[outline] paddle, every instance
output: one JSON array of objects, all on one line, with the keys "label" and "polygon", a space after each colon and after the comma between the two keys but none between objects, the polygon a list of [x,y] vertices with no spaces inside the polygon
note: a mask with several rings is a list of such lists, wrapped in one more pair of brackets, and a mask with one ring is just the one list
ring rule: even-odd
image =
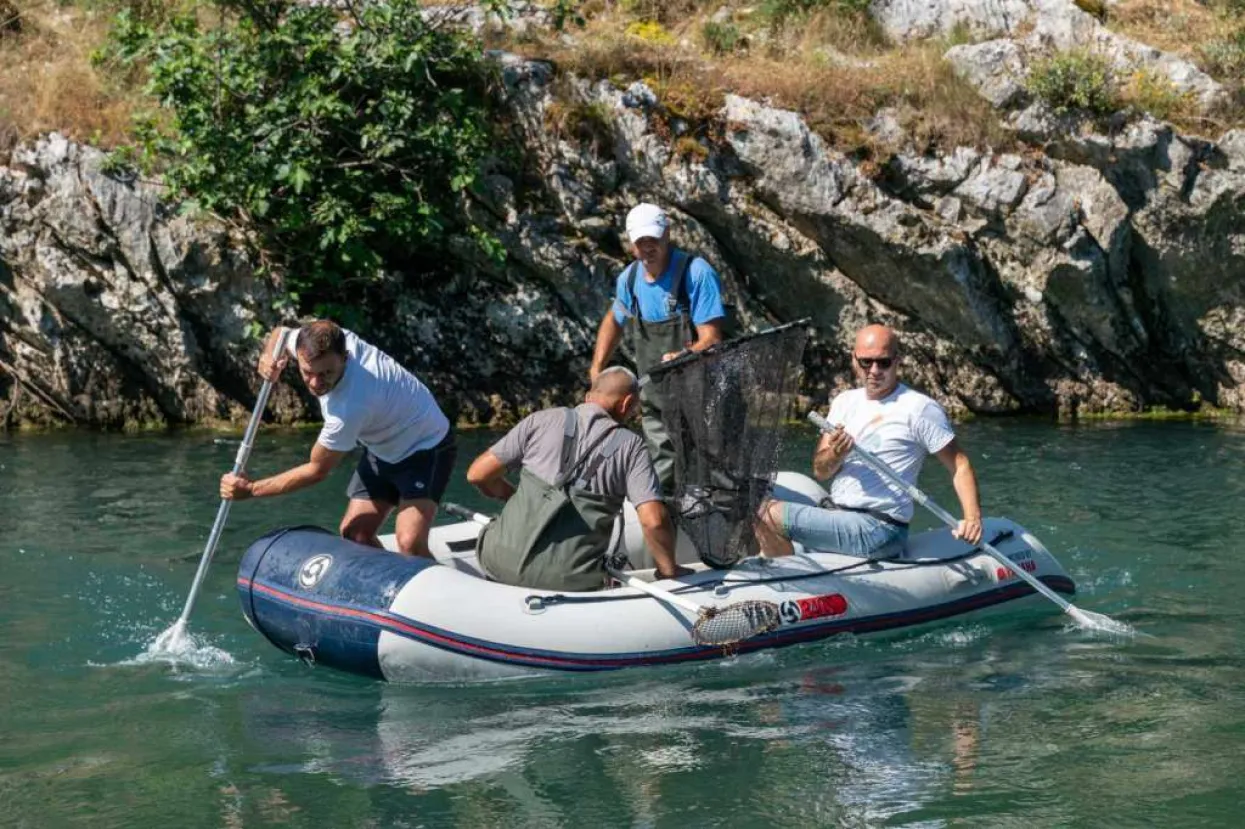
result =
[{"label": "paddle", "polygon": [[[611,576],[630,587],[696,615],[697,619],[692,629],[693,640],[700,645],[726,647],[777,628],[781,620],[778,605],[772,602],[756,600],[745,600],[721,607],[700,605],[607,565],[606,569]],[[484,525],[491,523],[491,517],[454,503],[442,503],[442,508],[449,514]]]},{"label": "paddle", "polygon": [[[184,638],[188,619],[193,609],[197,596],[227,519],[232,502],[228,499],[222,499],[185,604],[180,617],[172,626],[157,637],[150,650],[154,652],[169,652],[179,650]],[[244,470],[253,446],[253,441],[273,386],[272,380],[265,378],[258,394],[255,406],[236,455],[233,470],[234,475],[241,474]],[[273,355],[274,363],[279,359],[285,348],[288,336],[294,332],[288,329],[282,329],[275,344]]]},{"label": "paddle", "polygon": [[[1132,628],[1105,615],[1079,609],[1064,599],[993,546],[983,540],[978,546],[1039,593],[1056,604],[1082,627],[1118,634],[1130,634],[1134,632]],[[926,508],[952,529],[956,529],[959,523],[957,519],[933,501],[922,491],[902,478],[885,463],[867,450],[854,444],[851,451],[889,482]],[[835,427],[814,410],[808,414],[808,419],[826,434],[833,432]]]}]

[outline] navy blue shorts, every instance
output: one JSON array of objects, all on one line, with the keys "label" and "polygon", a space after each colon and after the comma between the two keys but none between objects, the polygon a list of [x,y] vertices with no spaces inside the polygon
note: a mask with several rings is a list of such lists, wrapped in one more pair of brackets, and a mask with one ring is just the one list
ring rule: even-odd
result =
[{"label": "navy blue shorts", "polygon": [[393,463],[382,461],[365,448],[347,488],[348,498],[381,502],[396,506],[402,501],[426,499],[439,503],[450,479],[457,452],[452,428],[440,443],[431,449],[417,451],[400,461]]}]

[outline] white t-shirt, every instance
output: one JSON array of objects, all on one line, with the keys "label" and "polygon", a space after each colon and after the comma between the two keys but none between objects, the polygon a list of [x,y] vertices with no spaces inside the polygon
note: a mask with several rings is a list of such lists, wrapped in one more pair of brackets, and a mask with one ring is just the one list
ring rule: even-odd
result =
[{"label": "white t-shirt", "polygon": [[[428,388],[415,376],[382,351],[357,337],[353,332],[345,331],[347,358],[344,374],[336,386],[326,394],[317,397],[324,423],[317,442],[332,451],[347,452],[361,444],[382,461],[396,463],[418,451],[432,448],[444,439],[449,429],[449,423]],[[290,337],[288,349],[293,355],[296,337]]]},{"label": "white t-shirt", "polygon": [[[915,486],[926,457],[946,447],[956,437],[946,414],[938,402],[901,384],[882,400],[869,400],[864,388],[851,389],[832,399],[828,419],[833,424],[843,424],[856,443],[882,460],[904,480]],[[837,505],[883,512],[901,521],[910,521],[914,511],[912,499],[892,485],[865,463],[850,455],[831,482],[830,496]]]}]

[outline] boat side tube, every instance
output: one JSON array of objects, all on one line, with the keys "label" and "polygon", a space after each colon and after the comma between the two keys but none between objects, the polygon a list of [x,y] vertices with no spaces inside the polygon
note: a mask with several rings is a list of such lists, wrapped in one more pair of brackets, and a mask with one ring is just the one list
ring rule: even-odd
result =
[{"label": "boat side tube", "polygon": [[239,567],[237,585],[244,615],[248,623],[278,647],[304,660],[347,671],[383,679],[377,645],[386,610],[402,587],[412,578],[435,563],[429,559],[409,557],[361,545],[317,527],[298,527],[279,529],[258,539],[248,548]]}]

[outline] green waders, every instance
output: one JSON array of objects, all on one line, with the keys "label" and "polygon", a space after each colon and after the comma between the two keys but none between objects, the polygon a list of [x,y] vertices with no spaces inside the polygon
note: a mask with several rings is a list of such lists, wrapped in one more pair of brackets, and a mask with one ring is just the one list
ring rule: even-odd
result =
[{"label": "green waders", "polygon": [[559,474],[553,483],[548,483],[525,469],[521,471],[519,485],[499,516],[484,531],[478,546],[480,563],[493,578],[507,584],[541,589],[578,592],[602,589],[607,575],[604,562],[615,521],[621,512],[624,496],[590,493],[585,488],[600,464],[617,450],[626,434],[616,423],[592,446],[577,456],[578,415],[575,409],[567,408]]},{"label": "green waders", "polygon": [[[632,304],[628,325],[638,375],[642,376],[661,363],[664,354],[683,352],[688,342],[695,339],[686,284],[687,273],[695,257],[685,253],[683,266],[676,272],[669,296],[670,317],[664,321],[652,322],[641,320],[635,289],[635,281],[642,265],[638,262],[631,265],[627,284]],[[642,424],[644,438],[664,495],[673,495],[675,472],[675,453],[673,443],[663,423],[661,415],[664,402],[652,383],[647,383],[641,388]]]}]

